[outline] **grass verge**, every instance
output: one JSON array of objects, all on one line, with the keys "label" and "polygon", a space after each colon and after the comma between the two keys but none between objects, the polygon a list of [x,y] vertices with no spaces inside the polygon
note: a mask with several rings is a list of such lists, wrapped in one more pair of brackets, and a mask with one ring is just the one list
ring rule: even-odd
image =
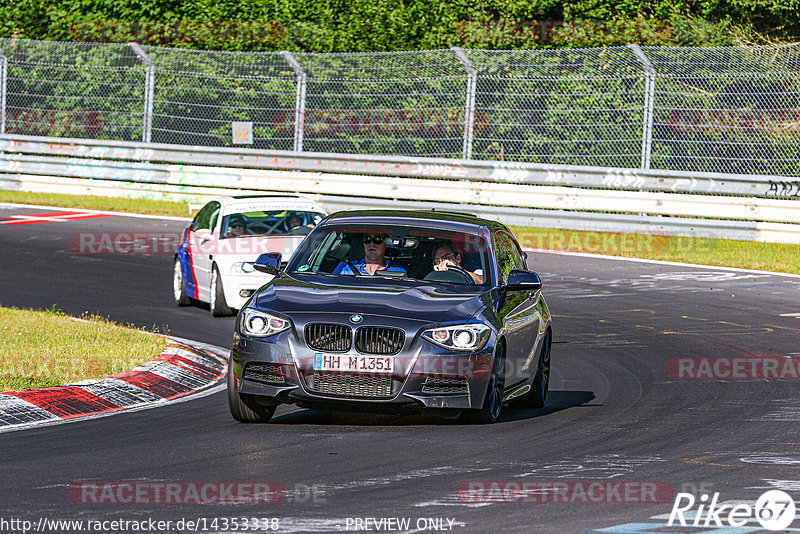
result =
[{"label": "grass verge", "polygon": [[[792,273],[800,273],[800,245],[683,237],[564,230],[526,227],[512,227],[523,247],[570,251],[660,260]],[[158,215],[178,216],[187,217],[188,213],[186,204],[177,202],[68,195],[0,191],[0,202],[21,203]]]},{"label": "grass verge", "polygon": [[93,378],[98,378],[129,370],[139,364],[152,359],[163,350],[167,342],[163,337],[151,335],[142,330],[125,327],[100,317],[87,317],[77,320],[56,310],[39,311],[13,308],[0,307],[0,391],[6,391],[53,386]]},{"label": "grass verge", "polygon": [[0,190],[0,202],[49,206],[106,211],[114,211],[139,214],[185,217],[189,216],[188,208],[186,203],[143,199],[134,199],[92,196],[71,195],[48,193],[36,193]]},{"label": "grass verge", "polygon": [[629,234],[514,227],[512,229],[523,247],[579,252],[708,265],[731,267],[791,273],[800,273],[800,245],[743,241],[640,234]]}]

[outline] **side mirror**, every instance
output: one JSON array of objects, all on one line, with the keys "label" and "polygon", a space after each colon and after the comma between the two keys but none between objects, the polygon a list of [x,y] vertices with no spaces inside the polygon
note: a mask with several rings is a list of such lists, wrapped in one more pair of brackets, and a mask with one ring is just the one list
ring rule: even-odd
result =
[{"label": "side mirror", "polygon": [[273,275],[278,275],[281,270],[281,253],[266,253],[259,256],[253,265],[256,270],[262,272]]},{"label": "side mirror", "polygon": [[512,289],[528,290],[535,291],[541,289],[542,283],[537,273],[519,269],[513,269],[509,274],[506,286],[507,288]]}]

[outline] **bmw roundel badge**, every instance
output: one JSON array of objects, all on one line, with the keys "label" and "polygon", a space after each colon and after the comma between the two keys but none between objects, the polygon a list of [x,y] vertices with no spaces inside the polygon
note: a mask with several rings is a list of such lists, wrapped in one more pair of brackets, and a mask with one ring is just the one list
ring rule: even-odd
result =
[{"label": "bmw roundel badge", "polygon": [[357,315],[353,315],[349,318],[351,322],[357,324],[361,322],[362,322],[363,318],[361,315],[355,314]]}]

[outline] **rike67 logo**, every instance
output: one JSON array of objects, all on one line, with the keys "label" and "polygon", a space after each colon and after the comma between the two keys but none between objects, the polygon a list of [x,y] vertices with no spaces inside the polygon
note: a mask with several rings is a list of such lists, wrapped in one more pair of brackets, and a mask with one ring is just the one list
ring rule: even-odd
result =
[{"label": "rike67 logo", "polygon": [[731,527],[743,527],[750,522],[756,521],[765,529],[771,531],[780,531],[785,529],[795,520],[796,506],[791,496],[781,490],[770,490],[761,495],[754,505],[746,502],[734,502],[718,503],[719,493],[714,493],[710,500],[708,494],[702,494],[698,500],[691,493],[677,493],[667,525],[671,527],[676,524],[680,526],[709,527],[713,526],[722,527],[726,524]]}]

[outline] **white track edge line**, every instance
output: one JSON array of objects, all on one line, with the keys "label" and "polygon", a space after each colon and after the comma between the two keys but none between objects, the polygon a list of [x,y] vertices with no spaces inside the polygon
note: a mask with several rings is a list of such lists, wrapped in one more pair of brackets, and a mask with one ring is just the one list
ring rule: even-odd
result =
[{"label": "white track edge line", "polygon": [[36,209],[71,210],[78,212],[97,214],[109,215],[121,217],[129,217],[151,219],[156,219],[178,221],[191,221],[193,217],[184,217],[157,215],[139,214],[135,213],[95,210],[80,208],[74,208],[62,206],[55,206],[11,203],[5,202],[0,202],[0,207],[7,207],[11,208],[16,207]]},{"label": "white track edge line", "polygon": [[800,274],[778,272],[730,267],[688,263],[640,258],[626,257],[599,254],[564,251],[546,249],[524,248],[523,250],[527,252],[574,256],[588,258],[594,258],[615,261],[623,261],[645,263],[670,266],[675,266],[713,270],[759,274],[763,274],[793,278],[800,278]]}]

